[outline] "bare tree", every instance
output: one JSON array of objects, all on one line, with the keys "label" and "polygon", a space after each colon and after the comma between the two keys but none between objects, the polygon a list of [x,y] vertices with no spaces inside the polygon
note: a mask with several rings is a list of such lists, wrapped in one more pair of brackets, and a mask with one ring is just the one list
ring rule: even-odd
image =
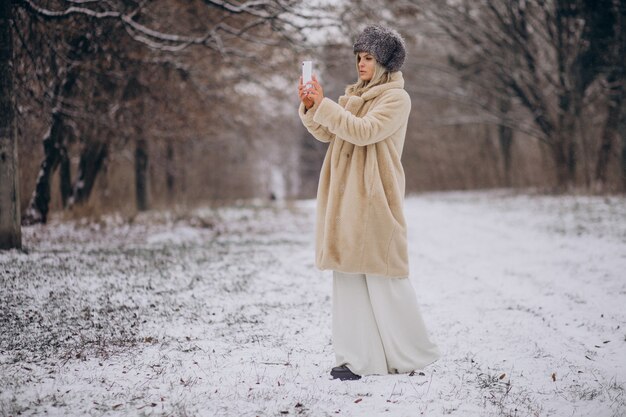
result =
[{"label": "bare tree", "polygon": [[[593,31],[606,20],[592,13],[598,5],[583,1],[556,0],[552,1],[538,0],[533,2],[514,0],[503,2],[488,0],[478,3],[465,1],[444,3],[414,0],[409,2],[419,7],[429,19],[437,24],[459,48],[455,59],[457,68],[465,78],[475,84],[482,97],[495,96],[498,107],[489,108],[488,112],[500,116],[500,121],[514,122],[505,112],[511,106],[501,101],[514,96],[515,103],[526,109],[534,125],[532,130],[524,129],[549,146],[554,165],[557,183],[561,190],[574,185],[581,155],[577,142],[580,138],[577,127],[582,115],[589,87],[603,75],[603,67],[592,59],[603,56],[605,41]],[[611,6],[607,0],[603,6]],[[513,123],[520,126],[524,123]]]},{"label": "bare tree", "polygon": [[21,248],[20,209],[18,179],[18,165],[15,122],[14,117],[13,75],[13,55],[11,26],[12,18],[12,1],[2,1],[0,5],[0,249]]},{"label": "bare tree", "polygon": [[67,123],[63,105],[64,101],[67,100],[79,77],[79,68],[75,60],[80,51],[87,50],[89,40],[83,36],[78,36],[71,40],[69,56],[71,60],[63,69],[52,93],[53,104],[50,126],[43,139],[44,157],[41,164],[36,186],[23,220],[26,225],[38,222],[46,223],[50,198],[50,185],[52,173],[62,164],[64,174],[62,184],[65,201],[68,197],[71,189],[69,168],[67,162],[67,138],[71,133],[71,126]]},{"label": "bare tree", "polygon": [[[199,4],[192,7],[192,12],[203,15],[205,24],[192,26],[170,15],[177,0],[140,4],[122,0],[110,2],[95,1],[83,2],[50,2],[44,4],[34,0],[20,0],[18,4],[28,17],[41,23],[42,33],[34,50],[44,49],[53,44],[44,31],[46,27],[57,22],[66,22],[58,43],[52,50],[50,58],[60,70],[58,74],[50,74],[53,87],[47,97],[52,103],[51,127],[44,138],[44,154],[37,182],[24,222],[45,222],[49,208],[51,174],[61,167],[61,194],[64,207],[87,201],[97,175],[111,151],[110,139],[96,138],[84,139],[84,120],[97,120],[103,127],[110,123],[106,111],[88,113],[80,109],[80,103],[90,99],[82,87],[89,85],[97,91],[105,91],[109,100],[108,112],[121,113],[132,107],[129,134],[135,142],[135,181],[137,208],[148,209],[148,138],[150,128],[144,126],[143,113],[149,110],[143,103],[148,88],[128,94],[130,90],[147,85],[138,77],[126,77],[136,80],[134,87],[115,82],[110,86],[91,83],[95,73],[101,81],[105,64],[113,58],[111,42],[118,41],[121,53],[118,71],[141,73],[142,61],[150,60],[152,64],[182,68],[186,51],[193,45],[205,47],[215,59],[214,69],[230,68],[240,75],[245,74],[237,64],[254,58],[273,49],[297,49],[306,37],[306,30],[337,24],[332,15],[321,10],[311,14],[299,8],[299,1],[268,0],[238,3],[220,0],[204,0],[204,10]],[[72,184],[71,168],[67,155],[72,136],[83,144],[76,181]],[[145,53],[138,54],[131,49],[131,44],[122,39],[122,34],[143,45],[153,58],[146,59]],[[106,36],[92,36],[94,30],[100,34],[111,33],[115,35],[115,41]],[[70,44],[69,50],[59,53],[65,44]],[[22,44],[27,49],[34,46],[27,41]],[[179,75],[187,78],[184,68]],[[124,79],[124,73],[114,78]],[[264,69],[272,70],[271,64]]]},{"label": "bare tree", "polygon": [[608,107],[606,119],[601,138],[595,168],[595,178],[600,188],[605,185],[607,178],[607,172],[610,156],[615,147],[618,138],[622,137],[622,155],[620,159],[622,182],[622,186],[626,191],[626,138],[626,65],[623,60],[626,55],[626,0],[615,0],[602,5],[595,13],[601,14],[600,23],[594,27],[595,31],[600,33],[594,35],[607,43],[600,51],[605,52],[603,59],[607,69],[606,86],[608,93]]}]

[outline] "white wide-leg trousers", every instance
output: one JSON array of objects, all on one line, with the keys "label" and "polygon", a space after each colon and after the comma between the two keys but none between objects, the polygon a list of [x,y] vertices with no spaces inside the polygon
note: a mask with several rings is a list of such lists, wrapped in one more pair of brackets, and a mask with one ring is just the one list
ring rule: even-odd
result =
[{"label": "white wide-leg trousers", "polygon": [[430,341],[417,301],[415,290],[409,278],[392,278],[367,274],[349,274],[333,270],[332,324],[332,335],[337,367],[344,364],[353,372],[359,375],[403,373],[421,369],[440,358],[439,347]]}]

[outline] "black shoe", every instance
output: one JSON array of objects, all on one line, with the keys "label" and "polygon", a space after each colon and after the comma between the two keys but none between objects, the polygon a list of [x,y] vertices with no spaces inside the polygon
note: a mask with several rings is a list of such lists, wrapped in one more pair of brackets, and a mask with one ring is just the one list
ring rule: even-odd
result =
[{"label": "black shoe", "polygon": [[361,378],[361,376],[353,373],[346,365],[342,365],[337,367],[332,368],[330,373],[334,380],[338,378],[343,381],[344,380],[357,380]]}]

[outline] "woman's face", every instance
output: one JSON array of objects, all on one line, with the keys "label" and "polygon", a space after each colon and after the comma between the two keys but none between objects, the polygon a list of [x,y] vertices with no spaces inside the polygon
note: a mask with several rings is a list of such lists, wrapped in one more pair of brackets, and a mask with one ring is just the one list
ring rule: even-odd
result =
[{"label": "woman's face", "polygon": [[375,58],[370,53],[366,52],[358,52],[358,64],[359,76],[362,81],[370,81],[374,75],[375,65]]}]

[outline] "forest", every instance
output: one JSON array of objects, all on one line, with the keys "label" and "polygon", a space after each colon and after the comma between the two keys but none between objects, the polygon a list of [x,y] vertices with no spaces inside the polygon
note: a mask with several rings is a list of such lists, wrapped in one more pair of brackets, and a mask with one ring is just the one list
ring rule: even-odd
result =
[{"label": "forest", "polygon": [[50,212],[61,211],[80,217],[115,211],[128,215],[152,208],[199,204],[244,198],[291,199],[314,197],[325,147],[312,140],[297,118],[297,81],[301,59],[312,59],[330,97],[336,99],[355,78],[351,39],[366,21],[390,22],[405,38],[409,52],[403,71],[413,103],[403,160],[407,178],[407,192],[493,188],[536,188],[551,193],[575,192],[620,193],[626,191],[626,115],[624,95],[626,32],[623,0],[460,1],[434,2],[428,0],[327,2],[318,5],[292,0],[230,2],[222,0],[137,2],[133,1],[60,0],[56,1],[16,0],[2,4],[0,144],[3,156],[0,162],[1,246],[12,246],[21,225],[45,222]]}]

